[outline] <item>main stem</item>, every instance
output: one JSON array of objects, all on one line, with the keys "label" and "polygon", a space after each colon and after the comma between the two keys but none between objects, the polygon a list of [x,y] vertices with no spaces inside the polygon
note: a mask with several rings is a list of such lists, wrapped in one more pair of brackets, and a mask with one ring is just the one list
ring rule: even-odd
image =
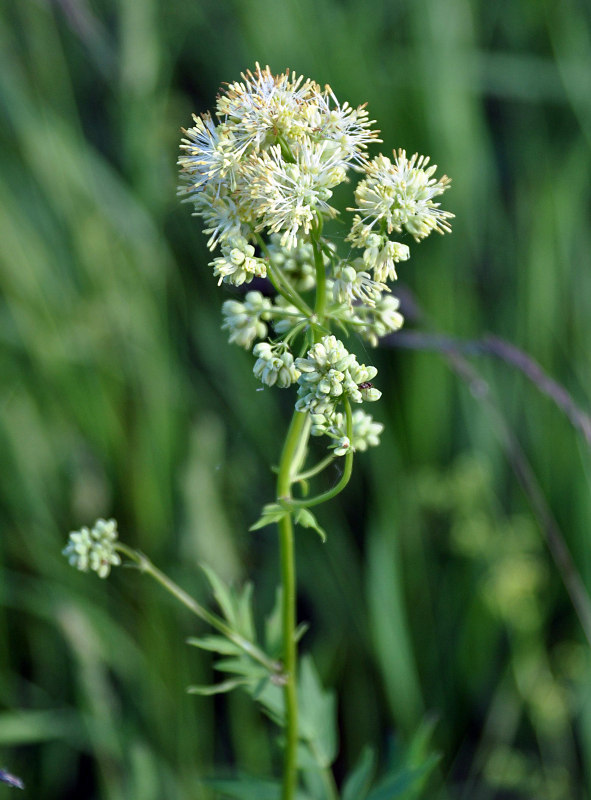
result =
[{"label": "main stem", "polygon": [[[281,572],[283,596],[282,616],[283,630],[283,661],[285,677],[284,695],[285,707],[285,743],[282,800],[294,800],[297,783],[298,710],[297,703],[297,649],[295,636],[296,624],[296,571],[292,513],[284,516],[278,524],[279,529]],[[280,461],[277,483],[277,501],[292,499],[291,487],[298,472],[301,468],[311,424],[307,413],[295,411],[286,437]],[[311,236],[316,272],[316,293],[314,313],[315,320],[314,341],[318,342],[321,336],[319,329],[324,321],[326,302],[326,279],[324,262],[319,243],[322,224],[320,217]]]},{"label": "main stem", "polygon": [[[295,634],[296,624],[296,572],[292,515],[287,513],[278,524],[279,529],[282,595],[283,664],[285,679],[284,691],[285,711],[285,743],[282,800],[293,800],[297,781],[298,716],[296,683],[297,679],[297,654]],[[277,499],[291,499],[291,487],[295,471],[301,466],[298,462],[302,449],[302,440],[308,435],[307,414],[295,411],[293,416],[281,456],[277,484]]]}]

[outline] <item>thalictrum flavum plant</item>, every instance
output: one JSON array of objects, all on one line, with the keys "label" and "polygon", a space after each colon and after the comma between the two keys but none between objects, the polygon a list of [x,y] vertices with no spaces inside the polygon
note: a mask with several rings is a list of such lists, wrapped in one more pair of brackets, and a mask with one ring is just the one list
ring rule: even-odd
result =
[{"label": "thalictrum flavum plant", "polygon": [[[366,754],[338,793],[331,768],[337,749],[333,694],[323,689],[310,659],[297,656],[296,579],[294,525],[311,528],[326,536],[310,509],[335,497],[349,482],[355,454],[378,444],[383,427],[363,407],[380,399],[375,367],[361,363],[348,345],[361,339],[372,346],[401,327],[404,321],[389,284],[397,279],[397,264],[410,259],[409,245],[393,237],[410,238],[419,243],[432,232],[449,232],[452,215],[436,201],[451,184],[446,175],[438,179],[428,157],[408,154],[403,149],[370,158],[368,147],[381,141],[365,107],[341,103],[330,88],[287,71],[278,75],[258,65],[220,93],[214,114],[193,115],[194,126],[183,131],[180,159],[181,195],[200,219],[214,257],[209,265],[218,284],[233,287],[234,296],[222,304],[223,327],[230,342],[252,352],[254,378],[266,386],[294,392],[294,409],[279,458],[275,500],[265,505],[252,530],[276,523],[280,542],[280,582],[277,607],[267,621],[264,642],[258,642],[252,613],[250,585],[239,591],[228,588],[207,566],[204,570],[222,614],[216,614],[194,600],[154,566],[146,556],[118,541],[115,520],[98,520],[93,527],[71,533],[64,552],[74,567],[106,577],[123,556],[153,577],[215,631],[189,642],[219,655],[218,668],[230,677],[212,687],[190,687],[195,692],[206,694],[244,689],[282,729],[283,771],[281,782],[213,781],[213,785],[227,797],[261,797],[262,787],[283,800],[386,799],[420,786],[434,761],[426,759],[405,774],[389,774],[372,786],[373,759]],[[331,203],[334,188],[358,174],[343,254],[325,233],[325,223],[339,215]],[[340,462],[340,477],[334,485],[312,494],[310,487],[333,462]],[[318,438],[325,447],[316,463],[311,463],[310,437]]]}]

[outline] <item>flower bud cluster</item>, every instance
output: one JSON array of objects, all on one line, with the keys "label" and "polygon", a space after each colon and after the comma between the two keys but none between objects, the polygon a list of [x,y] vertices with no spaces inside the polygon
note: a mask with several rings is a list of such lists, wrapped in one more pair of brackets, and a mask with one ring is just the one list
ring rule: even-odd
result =
[{"label": "flower bud cluster", "polygon": [[106,578],[109,574],[112,566],[117,566],[121,564],[121,558],[114,548],[118,537],[117,524],[115,520],[98,519],[92,529],[85,527],[69,534],[69,541],[63,552],[71,565],[84,572],[93,571],[97,573],[99,577]]},{"label": "flower bud cluster", "polygon": [[372,308],[354,309],[357,313],[355,319],[357,326],[357,332],[373,346],[377,346],[379,339],[400,329],[404,323],[404,318],[399,310],[400,302],[397,297],[390,295],[384,295]]},{"label": "flower bud cluster", "polygon": [[389,240],[385,237],[371,232],[364,240],[364,245],[363,261],[367,269],[373,269],[375,281],[397,280],[396,263],[410,259],[410,251],[407,245]]},{"label": "flower bud cluster", "polygon": [[253,370],[256,377],[268,386],[277,386],[281,388],[286,388],[296,382],[300,376],[300,371],[294,364],[294,359],[285,342],[274,345],[264,342],[260,342],[253,349],[253,353],[257,358]]},{"label": "flower bud cluster", "polygon": [[229,342],[237,344],[249,350],[256,339],[264,339],[268,331],[268,327],[264,320],[269,319],[272,305],[270,300],[266,298],[258,291],[248,291],[243,302],[236,300],[226,300],[222,306],[222,314],[224,318],[222,329],[230,330]]},{"label": "flower bud cluster", "polygon": [[373,401],[378,400],[382,393],[369,384],[377,373],[377,368],[359,364],[354,354],[349,353],[341,341],[332,335],[324,337],[309,349],[306,357],[296,359],[295,364],[301,373],[298,379],[298,399],[295,406],[297,411],[306,411],[312,414],[332,416],[338,402],[345,396],[352,402],[360,403],[364,400]]},{"label": "flower bud cluster", "polygon": [[379,438],[384,428],[383,424],[375,421],[372,416],[360,409],[356,409],[352,415],[352,438],[347,437],[346,418],[342,412],[335,412],[331,417],[324,414],[311,414],[312,423],[311,432],[314,436],[327,435],[335,441],[330,447],[337,456],[345,455],[348,450],[352,449],[356,452],[366,451],[369,447],[379,445]]},{"label": "flower bud cluster", "polygon": [[[295,248],[287,249],[281,246],[278,234],[273,234],[270,238],[270,242],[268,246],[268,253],[271,260],[289,279],[297,291],[306,292],[314,289],[316,282],[316,276],[312,244],[300,238]],[[324,262],[326,267],[330,266],[330,261],[325,255]]]},{"label": "flower bud cluster", "polygon": [[215,258],[211,265],[214,269],[214,276],[219,278],[218,285],[225,280],[237,286],[250,281],[255,277],[266,277],[266,265],[262,259],[254,257],[255,248],[242,237],[237,237],[234,239],[230,239],[226,244],[222,244],[222,256]]}]

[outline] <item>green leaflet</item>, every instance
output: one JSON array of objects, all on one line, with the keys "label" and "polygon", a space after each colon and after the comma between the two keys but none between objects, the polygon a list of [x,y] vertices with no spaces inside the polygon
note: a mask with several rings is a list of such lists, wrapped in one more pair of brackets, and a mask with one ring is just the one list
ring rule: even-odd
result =
[{"label": "green leaflet", "polygon": [[[276,781],[271,781],[247,777],[242,777],[235,779],[212,779],[203,782],[208,786],[220,793],[220,797],[229,800],[280,800],[281,794],[281,784]],[[310,795],[301,791],[296,791],[295,800],[314,800]]]},{"label": "green leaflet", "polygon": [[[264,505],[261,516],[254,524],[250,526],[249,530],[254,531],[260,529],[269,525],[277,523],[291,512],[289,508],[276,503],[273,503]],[[308,508],[298,508],[293,511],[293,517],[294,523],[305,528],[311,528],[318,533],[324,543],[326,540],[326,533],[317,521],[313,513]]]},{"label": "green leaflet", "polygon": [[439,755],[433,754],[421,765],[417,767],[405,767],[393,774],[385,777],[378,786],[367,795],[367,800],[419,800],[426,780],[439,759]]},{"label": "green leaflet", "polygon": [[253,641],[255,636],[251,599],[253,588],[252,583],[246,583],[241,590],[235,590],[225,584],[209,566],[201,563],[201,568],[205,574],[212,588],[215,597],[225,618],[233,629],[242,636]]},{"label": "green leaflet", "polygon": [[330,767],[336,756],[338,743],[336,725],[336,703],[334,692],[326,690],[322,687],[311,657],[307,655],[301,659],[300,668],[300,676],[298,689],[299,723],[300,736],[307,745],[316,764],[322,768]]},{"label": "green leaflet", "polygon": [[356,766],[347,778],[343,787],[342,800],[365,800],[370,789],[375,768],[375,753],[371,747],[365,747],[361,754]]},{"label": "green leaflet", "polygon": [[326,541],[327,537],[326,533],[322,527],[320,526],[312,512],[305,508],[301,508],[296,511],[294,515],[294,522],[299,525],[306,528],[311,528],[318,533],[323,543]]},{"label": "green leaflet", "polygon": [[187,688],[187,693],[203,696],[210,696],[229,692],[244,685],[247,681],[244,679],[230,679],[228,680],[217,684],[206,686],[200,686],[194,685]]},{"label": "green leaflet", "polygon": [[285,508],[276,503],[265,504],[263,508],[261,516],[254,524],[249,527],[249,531],[254,531],[262,528],[268,525],[277,523],[289,513],[288,509]]}]

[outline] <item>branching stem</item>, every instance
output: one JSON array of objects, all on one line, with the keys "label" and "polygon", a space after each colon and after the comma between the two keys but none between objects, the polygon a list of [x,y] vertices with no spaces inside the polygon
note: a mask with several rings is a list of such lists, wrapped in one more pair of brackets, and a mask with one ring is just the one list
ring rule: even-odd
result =
[{"label": "branching stem", "polygon": [[[344,458],[345,463],[343,473],[340,479],[336,485],[330,489],[313,498],[295,499],[289,499],[289,504],[293,508],[307,508],[321,504],[333,498],[341,492],[347,485],[351,476],[352,471],[354,450],[350,447]],[[347,437],[352,441],[352,413],[350,403],[346,396],[343,401],[346,417],[346,425]]]},{"label": "branching stem", "polygon": [[153,564],[148,557],[118,541],[114,548],[133,562],[141,572],[149,575],[193,613],[239,647],[246,654],[264,666],[272,674],[277,675],[281,670],[281,666],[273,660],[252,642],[239,634],[229,626],[218,616],[199,603]]}]

